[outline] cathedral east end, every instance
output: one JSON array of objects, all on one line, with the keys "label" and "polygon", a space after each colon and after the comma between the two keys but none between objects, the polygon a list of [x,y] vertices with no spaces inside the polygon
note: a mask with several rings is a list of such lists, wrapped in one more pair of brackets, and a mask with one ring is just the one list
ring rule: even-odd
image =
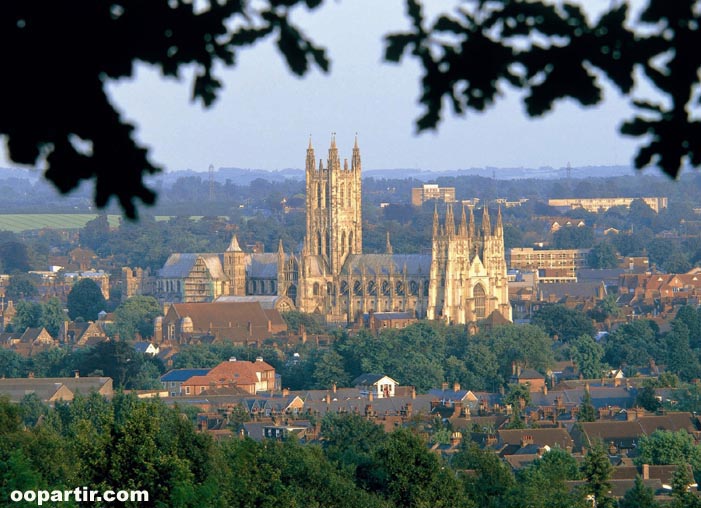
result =
[{"label": "cathedral east end", "polygon": [[431,255],[394,253],[388,238],[386,252],[382,254],[363,254],[361,202],[361,156],[356,137],[350,160],[341,161],[334,136],[331,141],[326,161],[317,159],[310,139],[306,155],[306,233],[300,253],[285,252],[281,242],[276,253],[245,253],[234,236],[225,253],[177,253],[171,255],[159,273],[158,286],[159,297],[168,302],[250,301],[266,302],[281,311],[294,309],[324,315],[329,322],[350,323],[371,312],[407,312],[419,318],[440,319],[450,323],[466,324],[487,318],[495,311],[510,322],[512,316],[509,302],[502,221],[500,210],[492,228],[489,212],[484,207],[481,225],[477,228],[472,208],[467,215],[463,207],[458,218],[449,204],[443,223],[434,211]]}]

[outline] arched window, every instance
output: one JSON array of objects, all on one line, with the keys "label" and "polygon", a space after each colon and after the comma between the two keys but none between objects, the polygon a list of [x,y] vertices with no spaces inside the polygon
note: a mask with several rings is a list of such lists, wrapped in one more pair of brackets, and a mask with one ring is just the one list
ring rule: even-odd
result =
[{"label": "arched window", "polygon": [[350,231],[348,237],[348,251],[349,253],[353,253],[354,252],[353,241],[354,237],[353,235],[353,231]]},{"label": "arched window", "polygon": [[322,253],[322,240],[321,233],[319,232],[317,232],[317,247],[316,251],[318,255],[321,255]]},{"label": "arched window", "polygon": [[358,296],[362,296],[363,292],[363,288],[362,283],[360,280],[355,280],[353,286],[354,295]]},{"label": "arched window", "polygon": [[314,283],[313,288],[313,295],[315,296],[319,296],[320,287],[318,283]]},{"label": "arched window", "polygon": [[340,194],[339,196],[340,198],[338,203],[339,207],[343,207],[345,204],[345,187],[343,183],[341,183],[340,188]]},{"label": "arched window", "polygon": [[473,291],[475,306],[475,316],[478,318],[486,318],[486,294],[484,289],[481,284],[477,284],[474,288]]},{"label": "arched window", "polygon": [[346,251],[346,235],[345,231],[343,231],[341,237],[341,255],[344,255]]},{"label": "arched window", "polygon": [[322,188],[321,183],[318,183],[317,186],[317,208],[321,208],[322,204]]}]

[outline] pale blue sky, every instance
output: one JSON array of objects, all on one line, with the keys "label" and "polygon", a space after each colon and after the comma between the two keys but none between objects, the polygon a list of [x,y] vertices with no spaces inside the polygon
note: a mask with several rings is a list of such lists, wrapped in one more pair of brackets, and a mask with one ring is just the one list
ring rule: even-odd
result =
[{"label": "pale blue sky", "polygon": [[[149,67],[140,65],[135,80],[109,86],[112,97],[126,118],[138,123],[138,138],[151,148],[151,157],[169,170],[191,169],[205,171],[209,166],[275,169],[303,167],[308,137],[311,133],[318,157],[325,157],[331,132],[336,132],[341,157],[349,157],[354,135],[357,131],[365,169],[415,168],[442,170],[476,167],[517,167],[611,165],[629,165],[633,158],[636,141],[618,135],[618,125],[631,113],[627,103],[610,90],[605,105],[584,111],[571,103],[560,103],[555,113],[538,120],[525,119],[517,94],[511,92],[503,102],[483,114],[469,113],[467,117],[455,118],[448,111],[437,133],[415,134],[414,120],[422,113],[417,101],[419,93],[419,69],[410,59],[397,66],[381,62],[384,34],[408,27],[402,0],[328,0],[322,8],[309,15],[302,8],[296,18],[306,29],[308,36],[327,48],[333,65],[328,76],[316,70],[302,79],[292,76],[270,41],[240,52],[237,67],[218,71],[226,85],[218,101],[208,111],[190,101],[190,74],[180,81],[163,80]],[[608,0],[586,0],[587,7],[608,6]],[[0,153],[0,166],[11,166],[4,157],[4,146]]]}]

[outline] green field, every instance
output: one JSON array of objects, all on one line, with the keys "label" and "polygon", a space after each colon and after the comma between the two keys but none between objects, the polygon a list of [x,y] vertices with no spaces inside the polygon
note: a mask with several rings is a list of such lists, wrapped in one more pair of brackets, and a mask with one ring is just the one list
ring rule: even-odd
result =
[{"label": "green field", "polygon": [[[9,231],[17,233],[25,231],[45,229],[65,230],[66,229],[80,229],[84,227],[86,223],[96,218],[99,214],[0,214],[0,231]],[[108,221],[111,227],[115,228],[119,226],[122,216],[116,214],[114,215],[107,215]],[[155,221],[167,221],[174,216],[154,216]],[[190,216],[191,220],[197,221],[203,218],[203,216]],[[229,219],[225,215],[221,218]]]},{"label": "green field", "polygon": [[[86,223],[96,218],[98,214],[0,214],[0,231],[23,232],[23,231],[45,229],[79,229],[84,227]],[[120,224],[121,215],[107,215],[110,226],[116,227]]]}]

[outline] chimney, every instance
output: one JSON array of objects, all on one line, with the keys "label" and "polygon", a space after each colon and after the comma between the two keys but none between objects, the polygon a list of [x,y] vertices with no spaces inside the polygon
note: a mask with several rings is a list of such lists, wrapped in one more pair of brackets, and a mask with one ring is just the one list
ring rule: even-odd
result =
[{"label": "chimney", "polygon": [[447,382],[443,382],[441,386],[442,386],[442,391],[446,391],[448,390],[448,386],[449,386]]},{"label": "chimney", "polygon": [[411,393],[411,397],[412,399],[416,399],[416,391],[415,387],[412,386]]},{"label": "chimney", "polygon": [[642,474],[643,480],[649,480],[649,464],[646,463],[642,465]]},{"label": "chimney", "polygon": [[262,356],[258,356],[257,358],[256,356],[256,362],[263,362],[264,360]]},{"label": "chimney", "polygon": [[282,391],[282,396],[285,397],[289,396],[289,389],[287,388],[283,388]]},{"label": "chimney", "polygon": [[369,401],[373,401],[374,399],[374,393],[371,391],[369,391],[368,394],[368,399]]},{"label": "chimney", "polygon": [[546,395],[548,394],[548,389],[547,384],[544,384],[543,387],[543,394]]},{"label": "chimney", "polygon": [[34,372],[29,372],[28,374],[28,378],[32,379],[32,378],[36,377],[34,375]]},{"label": "chimney", "polygon": [[331,403],[331,397],[330,393],[327,392],[325,399],[325,401],[327,405]]},{"label": "chimney", "polygon": [[450,446],[452,447],[456,447],[461,443],[462,439],[462,434],[459,432],[453,432],[451,435],[450,442]]},{"label": "chimney", "polygon": [[460,391],[461,385],[460,387],[460,383],[456,382],[454,382],[453,387],[453,391],[456,392]]},{"label": "chimney", "polygon": [[525,446],[533,444],[533,437],[530,435],[523,435],[521,438],[521,447],[525,447]]},{"label": "chimney", "polygon": [[408,417],[411,417],[413,410],[413,404],[411,403],[407,403],[406,406],[406,413]]},{"label": "chimney", "polygon": [[74,372],[74,376],[75,378],[79,378],[80,376],[79,370],[75,370]]}]

